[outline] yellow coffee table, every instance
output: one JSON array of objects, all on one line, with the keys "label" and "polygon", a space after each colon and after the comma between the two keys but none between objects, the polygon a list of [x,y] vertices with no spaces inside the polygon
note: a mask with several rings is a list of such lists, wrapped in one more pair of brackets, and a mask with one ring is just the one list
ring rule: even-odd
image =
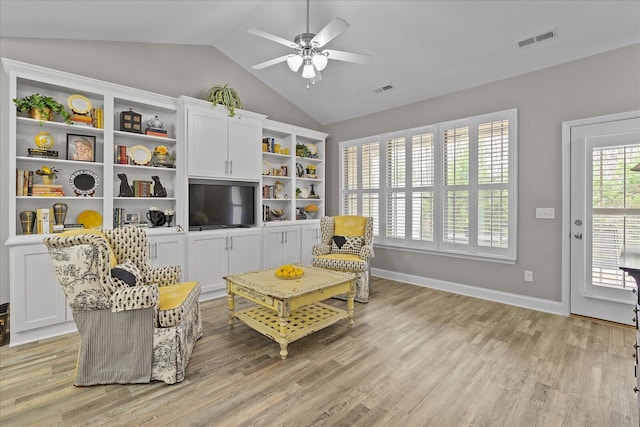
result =
[{"label": "yellow coffee table", "polygon": [[[272,269],[236,275],[224,276],[227,284],[229,325],[233,326],[235,318],[280,344],[280,355],[283,360],[288,355],[287,348],[289,343],[333,324],[345,318],[349,318],[349,326],[353,325],[355,282],[355,274],[334,271],[308,266],[300,266],[304,271],[304,276],[298,279],[285,280],[275,277],[276,269]],[[347,311],[319,302],[341,294],[347,294]],[[257,304],[235,313],[235,298],[236,294]]]}]

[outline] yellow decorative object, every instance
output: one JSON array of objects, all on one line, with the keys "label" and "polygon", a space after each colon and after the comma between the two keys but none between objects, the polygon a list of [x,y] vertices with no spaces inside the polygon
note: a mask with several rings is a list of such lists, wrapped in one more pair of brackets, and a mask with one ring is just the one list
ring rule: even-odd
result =
[{"label": "yellow decorative object", "polygon": [[54,144],[54,138],[47,132],[42,132],[38,133],[34,138],[35,143],[37,147],[46,149],[51,148]]},{"label": "yellow decorative object", "polygon": [[318,206],[314,204],[309,204],[304,208],[305,212],[318,212],[319,210]]},{"label": "yellow decorative object", "polygon": [[358,216],[352,215],[347,215],[343,216],[338,216],[334,217],[334,235],[341,236],[363,236],[365,232],[367,217]]},{"label": "yellow decorative object", "polygon": [[94,229],[100,228],[102,225],[102,215],[98,212],[94,210],[86,210],[77,215],[77,223],[83,224],[85,228]]},{"label": "yellow decorative object", "polygon": [[92,104],[90,100],[82,95],[76,94],[68,97],[67,104],[71,110],[75,113],[80,114],[87,114],[92,108]]},{"label": "yellow decorative object", "polygon": [[155,153],[161,155],[166,155],[168,152],[169,151],[167,147],[163,145],[159,145],[161,146],[156,146],[154,150]]},{"label": "yellow decorative object", "polygon": [[135,164],[140,165],[147,165],[151,159],[152,155],[149,149],[144,146],[140,145],[135,145],[130,148],[130,157]]},{"label": "yellow decorative object", "polygon": [[275,274],[277,278],[284,279],[295,279],[300,278],[304,275],[304,271],[300,267],[293,265],[283,265],[277,269],[276,268]]},{"label": "yellow decorative object", "polygon": [[115,254],[111,246],[110,247],[108,239],[102,231],[95,229],[70,229],[58,234],[58,236],[65,237],[78,235],[85,234],[89,234],[99,236],[103,238],[107,243],[108,248],[109,252],[109,263],[111,268],[114,268],[117,264],[117,259]]}]

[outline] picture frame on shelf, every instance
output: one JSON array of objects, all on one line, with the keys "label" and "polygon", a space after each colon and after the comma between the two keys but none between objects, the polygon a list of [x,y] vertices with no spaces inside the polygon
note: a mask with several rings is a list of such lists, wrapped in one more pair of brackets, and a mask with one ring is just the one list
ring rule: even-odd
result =
[{"label": "picture frame on shelf", "polygon": [[139,212],[129,212],[125,213],[125,224],[130,223],[136,223],[140,222],[140,216]]},{"label": "picture frame on shelf", "polygon": [[76,134],[67,134],[67,160],[95,162],[96,136]]}]

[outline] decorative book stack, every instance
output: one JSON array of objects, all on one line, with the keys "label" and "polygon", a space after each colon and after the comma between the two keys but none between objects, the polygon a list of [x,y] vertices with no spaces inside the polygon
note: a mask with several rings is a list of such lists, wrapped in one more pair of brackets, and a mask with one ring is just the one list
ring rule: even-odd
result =
[{"label": "decorative book stack", "polygon": [[58,158],[59,154],[57,150],[53,150],[41,148],[28,148],[28,157],[54,158]]},{"label": "decorative book stack", "polygon": [[72,124],[77,125],[85,126],[94,127],[93,123],[93,119],[94,118],[89,115],[85,114],[74,114],[71,116],[71,120]]},{"label": "decorative book stack", "polygon": [[36,228],[38,234],[45,234],[53,232],[53,209],[49,208],[37,208],[36,211]]},{"label": "decorative book stack", "polygon": [[123,145],[116,145],[115,148],[115,163],[120,164],[126,165],[129,164],[129,159],[127,153],[127,146]]},{"label": "decorative book stack", "polygon": [[27,170],[16,170],[16,196],[28,196],[32,195],[33,183],[34,172]]},{"label": "decorative book stack", "polygon": [[101,129],[105,128],[104,127],[104,110],[102,109],[92,109],[91,112],[91,116],[93,120],[92,123],[93,127]]},{"label": "decorative book stack", "polygon": [[32,190],[30,195],[35,196],[44,197],[42,196],[57,197],[63,197],[64,195],[63,186],[60,184],[32,184]]},{"label": "decorative book stack", "polygon": [[132,185],[134,192],[134,197],[152,197],[153,193],[153,181],[138,180],[134,180]]},{"label": "decorative book stack", "polygon": [[162,137],[167,137],[168,135],[167,131],[166,129],[158,128],[147,128],[146,127],[145,132],[146,135]]}]

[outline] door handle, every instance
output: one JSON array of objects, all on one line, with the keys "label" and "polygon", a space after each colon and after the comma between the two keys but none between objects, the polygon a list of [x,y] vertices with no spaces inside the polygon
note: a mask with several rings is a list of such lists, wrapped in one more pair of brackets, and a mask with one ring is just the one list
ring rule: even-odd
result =
[{"label": "door handle", "polygon": [[577,239],[581,240],[583,236],[582,233],[578,232],[579,233],[575,233],[574,236]]}]

